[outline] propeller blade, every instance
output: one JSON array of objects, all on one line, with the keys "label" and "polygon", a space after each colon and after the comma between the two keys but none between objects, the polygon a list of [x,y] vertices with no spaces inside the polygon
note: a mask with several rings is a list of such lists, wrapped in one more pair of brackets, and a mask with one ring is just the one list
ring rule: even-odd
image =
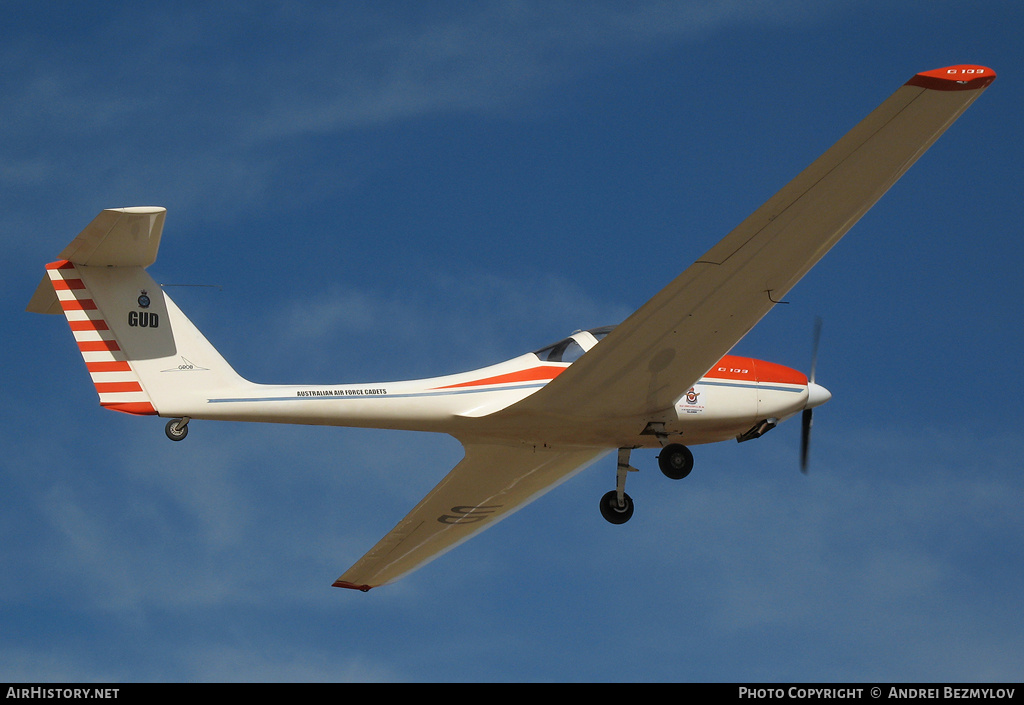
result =
[{"label": "propeller blade", "polygon": [[802,414],[800,460],[801,464],[801,473],[808,474],[808,464],[810,433],[812,425],[812,409],[805,409]]},{"label": "propeller blade", "polygon": [[[810,434],[813,420],[812,413],[812,408],[807,408],[802,412],[800,460],[802,474],[808,474]],[[822,319],[818,316],[815,320],[813,339],[811,365],[808,379],[811,385],[815,382],[817,360],[822,326]]]},{"label": "propeller blade", "polygon": [[814,382],[815,378],[818,352],[822,326],[822,319],[819,317],[815,319],[813,338],[812,356],[809,377],[809,382]]}]

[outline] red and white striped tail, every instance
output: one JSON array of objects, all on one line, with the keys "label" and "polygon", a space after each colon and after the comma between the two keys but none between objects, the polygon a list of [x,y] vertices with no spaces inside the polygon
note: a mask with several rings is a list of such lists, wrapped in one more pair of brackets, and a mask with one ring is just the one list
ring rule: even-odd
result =
[{"label": "red and white striped tail", "polygon": [[100,404],[106,408],[136,415],[156,415],[157,411],[137,374],[74,264],[66,259],[46,265],[47,272],[99,396]]}]

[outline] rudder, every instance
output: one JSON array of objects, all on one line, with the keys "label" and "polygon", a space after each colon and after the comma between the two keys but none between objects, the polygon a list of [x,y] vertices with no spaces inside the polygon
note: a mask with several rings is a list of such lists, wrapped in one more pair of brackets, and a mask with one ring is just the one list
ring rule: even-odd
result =
[{"label": "rudder", "polygon": [[62,311],[67,319],[76,342],[98,394],[101,406],[126,413],[142,415],[154,415],[158,413],[150,397],[143,387],[140,379],[95,300],[87,287],[78,268],[71,261],[61,260],[47,265],[47,273]]}]

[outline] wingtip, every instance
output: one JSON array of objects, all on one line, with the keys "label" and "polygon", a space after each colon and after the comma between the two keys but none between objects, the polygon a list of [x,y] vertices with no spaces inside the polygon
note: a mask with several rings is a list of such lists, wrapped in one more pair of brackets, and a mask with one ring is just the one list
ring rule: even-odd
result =
[{"label": "wingtip", "polygon": [[332,585],[334,587],[358,590],[362,592],[367,592],[375,586],[363,584],[358,584],[340,580],[336,580]]},{"label": "wingtip", "polygon": [[166,208],[162,206],[130,206],[128,207],[112,208],[111,210],[127,214],[142,215],[154,215],[166,212]]},{"label": "wingtip", "polygon": [[918,73],[905,84],[933,90],[948,91],[979,90],[986,87],[996,79],[996,73],[990,68],[978,65],[968,65],[964,64],[946,67]]}]

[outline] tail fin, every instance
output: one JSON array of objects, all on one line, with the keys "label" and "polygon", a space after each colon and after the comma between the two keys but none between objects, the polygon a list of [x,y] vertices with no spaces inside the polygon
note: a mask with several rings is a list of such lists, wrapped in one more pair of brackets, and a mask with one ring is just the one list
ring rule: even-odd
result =
[{"label": "tail fin", "polygon": [[144,207],[103,211],[62,253],[61,259],[47,266],[47,273],[29,304],[29,312],[65,314],[97,391],[102,407],[133,414],[171,416],[192,416],[211,396],[248,386],[146,272],[145,267],[155,261],[165,215],[164,208]]}]

